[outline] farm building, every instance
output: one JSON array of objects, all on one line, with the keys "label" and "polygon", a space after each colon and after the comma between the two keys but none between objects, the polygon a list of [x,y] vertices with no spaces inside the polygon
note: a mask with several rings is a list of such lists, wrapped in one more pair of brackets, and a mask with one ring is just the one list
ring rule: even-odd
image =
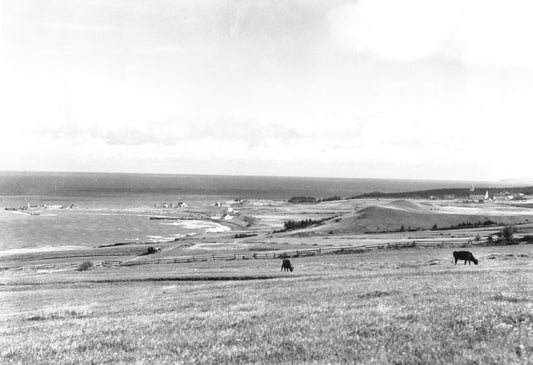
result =
[{"label": "farm building", "polygon": [[479,202],[484,202],[489,200],[489,194],[488,190],[484,193],[486,194],[476,194],[473,192],[469,195],[469,199],[470,201]]}]

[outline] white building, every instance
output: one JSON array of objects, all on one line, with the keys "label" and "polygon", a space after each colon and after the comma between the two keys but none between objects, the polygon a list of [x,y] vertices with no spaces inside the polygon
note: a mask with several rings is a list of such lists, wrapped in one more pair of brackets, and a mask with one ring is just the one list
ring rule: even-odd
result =
[{"label": "white building", "polygon": [[489,194],[488,189],[483,195],[481,194],[475,194],[472,190],[472,194],[469,195],[469,200],[476,202],[484,202],[489,200]]}]

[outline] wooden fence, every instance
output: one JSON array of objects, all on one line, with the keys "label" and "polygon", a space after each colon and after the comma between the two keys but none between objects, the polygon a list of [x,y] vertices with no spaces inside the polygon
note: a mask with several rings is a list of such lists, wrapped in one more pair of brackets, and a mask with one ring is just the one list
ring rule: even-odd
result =
[{"label": "wooden fence", "polygon": [[241,253],[235,253],[228,255],[220,255],[210,254],[159,258],[147,259],[142,259],[136,258],[131,260],[120,262],[119,266],[129,266],[149,264],[162,264],[185,263],[222,260],[244,260],[267,259],[276,259],[312,256],[327,254],[353,254],[362,253],[374,250],[407,248],[410,247],[438,247],[453,246],[469,244],[480,244],[487,241],[476,241],[467,238],[463,239],[439,241],[431,240],[415,240],[407,242],[401,242],[381,244],[362,245],[331,247],[326,247],[303,249],[263,252]]},{"label": "wooden fence", "polygon": [[[124,261],[118,260],[110,260],[92,261],[94,267],[107,267],[130,266],[153,264],[173,264],[199,262],[223,260],[242,260],[273,259],[292,258],[331,254],[355,254],[367,252],[375,250],[394,249],[413,247],[441,247],[463,245],[467,244],[476,245],[486,243],[486,240],[477,241],[467,238],[463,239],[447,240],[438,241],[421,239],[405,242],[398,242],[382,244],[355,245],[351,246],[328,247],[260,252],[235,253],[227,255],[209,254],[171,257],[143,259],[147,256],[137,257],[133,259]],[[13,272],[22,272],[46,270],[49,271],[72,270],[76,270],[81,263],[69,263],[65,264],[33,265],[22,267],[18,267],[0,268],[0,272],[4,274],[8,271]]]}]

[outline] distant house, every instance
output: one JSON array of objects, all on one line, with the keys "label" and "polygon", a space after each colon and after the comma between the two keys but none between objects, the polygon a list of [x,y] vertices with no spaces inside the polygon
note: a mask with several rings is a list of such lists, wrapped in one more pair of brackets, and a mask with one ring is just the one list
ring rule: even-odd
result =
[{"label": "distant house", "polygon": [[447,194],[449,195],[443,195],[443,199],[446,200],[451,200],[455,199],[455,195],[451,194]]},{"label": "distant house", "polygon": [[479,202],[484,202],[489,200],[489,195],[488,190],[484,193],[486,194],[475,194],[475,192],[471,192],[473,193],[469,195],[469,199],[470,201]]},{"label": "distant house", "polygon": [[502,192],[494,194],[494,200],[501,201],[505,200],[509,200],[513,198],[511,193],[507,192]]},{"label": "distant house", "polygon": [[520,200],[524,199],[524,194],[522,193],[512,193],[505,191],[507,192],[502,192],[494,194],[494,200],[498,201],[511,200]]}]

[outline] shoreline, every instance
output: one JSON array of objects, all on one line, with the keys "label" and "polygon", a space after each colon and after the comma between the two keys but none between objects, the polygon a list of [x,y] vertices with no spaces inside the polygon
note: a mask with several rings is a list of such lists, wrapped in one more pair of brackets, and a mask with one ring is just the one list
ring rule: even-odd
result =
[{"label": "shoreline", "polygon": [[88,250],[94,247],[80,246],[76,246],[66,245],[64,246],[46,246],[27,248],[22,248],[0,249],[0,257],[6,257],[15,255],[26,254],[42,253],[55,252],[72,251],[79,250]]}]

